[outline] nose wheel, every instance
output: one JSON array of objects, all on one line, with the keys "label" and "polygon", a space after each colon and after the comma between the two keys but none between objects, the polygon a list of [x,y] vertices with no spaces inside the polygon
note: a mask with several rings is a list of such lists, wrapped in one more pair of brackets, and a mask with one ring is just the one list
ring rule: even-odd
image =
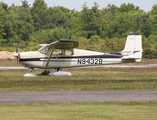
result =
[{"label": "nose wheel", "polygon": [[34,74],[32,74],[33,68],[31,68],[30,71],[31,72],[24,75],[22,76],[27,77],[36,77],[36,75]]}]

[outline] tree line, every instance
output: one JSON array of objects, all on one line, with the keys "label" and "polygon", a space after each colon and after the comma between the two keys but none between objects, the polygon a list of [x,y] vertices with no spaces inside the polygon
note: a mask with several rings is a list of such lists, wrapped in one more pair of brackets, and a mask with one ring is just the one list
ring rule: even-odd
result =
[{"label": "tree line", "polygon": [[94,50],[104,52],[110,52],[119,51],[123,50],[125,43],[127,34],[130,32],[134,32],[142,34],[142,38],[144,52],[143,53],[143,57],[148,58],[157,58],[157,5],[156,3],[148,13],[138,7],[130,3],[127,4],[123,3],[119,8],[113,4],[109,4],[106,8],[99,9],[99,5],[95,2],[91,8],[87,8],[87,3],[83,4],[81,11],[71,10],[67,8],[62,6],[48,7],[44,0],[35,0],[31,8],[27,0],[22,0],[20,7],[13,4],[10,6],[3,2],[0,2],[0,44],[3,45],[13,46],[16,43],[23,46],[35,46],[39,44],[44,44],[53,42],[60,39],[66,39],[78,41],[80,43],[80,47],[84,49]]}]

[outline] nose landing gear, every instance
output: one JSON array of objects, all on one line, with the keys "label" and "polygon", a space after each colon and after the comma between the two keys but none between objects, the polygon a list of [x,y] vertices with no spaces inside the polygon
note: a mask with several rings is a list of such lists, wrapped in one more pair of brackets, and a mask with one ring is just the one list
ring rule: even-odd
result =
[{"label": "nose landing gear", "polygon": [[30,71],[31,72],[24,75],[22,76],[27,77],[36,77],[38,75],[32,74],[33,68],[31,68]]}]

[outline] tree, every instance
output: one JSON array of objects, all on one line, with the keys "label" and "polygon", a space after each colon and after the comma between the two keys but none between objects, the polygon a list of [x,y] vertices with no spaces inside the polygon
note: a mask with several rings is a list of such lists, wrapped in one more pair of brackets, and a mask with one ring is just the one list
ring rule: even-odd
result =
[{"label": "tree", "polygon": [[155,4],[152,8],[151,12],[153,15],[157,15],[157,4]]},{"label": "tree", "polygon": [[27,0],[21,0],[22,4],[21,7],[28,8],[29,8],[30,4],[29,5]]},{"label": "tree", "polygon": [[1,5],[4,10],[7,11],[8,9],[8,5],[2,2],[0,2]]},{"label": "tree", "polygon": [[3,13],[4,12],[1,4],[0,5],[0,43],[6,42],[5,41],[3,37],[5,36],[4,30],[3,27],[4,29],[3,21],[3,17],[2,19]]},{"label": "tree", "polygon": [[16,13],[16,12],[12,10],[8,10],[8,12],[7,12],[3,15],[4,23],[4,30],[6,34],[5,39],[7,39],[7,43],[10,43],[8,42],[13,43],[19,43],[20,41],[20,39],[17,33],[18,33],[17,30],[18,32],[19,17],[18,13]]},{"label": "tree", "polygon": [[157,15],[153,15],[153,32],[157,32]]},{"label": "tree", "polygon": [[114,37],[121,37],[126,36],[127,33],[133,30],[133,22],[132,22],[126,18],[126,14],[124,12],[123,14],[119,14],[115,20],[116,21],[112,21],[110,24],[110,28],[108,30],[108,36],[109,38]]},{"label": "tree", "polygon": [[142,24],[141,31],[147,38],[152,32],[152,21],[150,20],[148,15],[143,15],[141,16],[142,18]]},{"label": "tree", "polygon": [[48,43],[46,44],[53,42],[57,40],[63,39],[67,39],[67,35],[65,29],[61,28],[63,27],[59,28],[55,27],[57,28],[51,29],[43,30],[39,32],[40,31],[38,31],[34,33],[30,36],[30,40],[35,43],[43,44]]},{"label": "tree", "polygon": [[142,18],[141,20],[141,15],[137,14],[133,15],[131,15],[129,16],[133,19],[129,20],[131,21],[135,24],[133,26],[134,28],[134,32],[136,32],[140,30],[141,26]]},{"label": "tree", "polygon": [[48,21],[44,18],[46,18],[47,14],[46,15],[47,5],[44,1],[45,0],[35,0],[33,4],[33,6],[31,10],[31,13],[33,18],[35,29],[35,30],[40,31],[46,23]]},{"label": "tree", "polygon": [[94,35],[90,37],[88,44],[92,45],[97,44],[103,44],[104,42],[103,38],[102,40],[101,37],[97,35]]},{"label": "tree", "polygon": [[114,5],[115,4],[110,5],[112,4],[108,4],[107,6],[108,7],[102,10],[102,15],[103,13],[104,19],[105,17],[107,21],[112,21],[116,18],[118,9],[119,8]]},{"label": "tree", "polygon": [[44,24],[44,29],[51,29],[56,27],[56,22],[58,18],[59,17],[64,14],[62,12],[59,8],[55,7],[52,7],[54,8],[50,7],[47,9],[47,14],[49,15],[46,16],[46,20],[49,22],[46,22],[45,26]]},{"label": "tree", "polygon": [[86,2],[83,6],[83,10],[81,11],[80,20],[81,18],[80,23],[82,27],[82,30],[84,30],[85,35],[86,33],[85,37],[86,35],[88,39],[89,38],[94,35],[100,35],[102,31],[102,19],[100,10],[98,9],[99,5],[95,2],[93,7],[91,8],[93,9],[88,9],[87,5],[86,7]]},{"label": "tree", "polygon": [[71,21],[69,21],[67,17],[63,14],[63,15],[58,18],[56,22],[56,26],[66,28],[70,27],[72,25]]},{"label": "tree", "polygon": [[64,13],[70,13],[71,10],[65,7],[61,6],[57,6],[57,8],[58,8]]},{"label": "tree", "polygon": [[140,9],[139,8],[138,6],[134,6],[131,2],[131,5],[129,2],[126,6],[125,2],[123,5],[122,3],[119,9],[119,10],[121,13],[126,12],[128,13],[129,11],[136,10],[136,11]]},{"label": "tree", "polygon": [[17,12],[19,16],[19,19],[17,20],[19,20],[17,33],[21,40],[25,41],[29,41],[29,38],[32,33],[34,30],[33,22],[31,14],[31,11],[26,7],[27,8],[23,7],[21,8],[19,8]]},{"label": "tree", "polygon": [[45,24],[43,27],[45,29],[51,29],[57,27],[55,26],[60,27],[67,28],[71,27],[72,23],[68,18],[69,17],[66,17],[62,11],[61,12],[60,8],[56,7],[49,7],[47,10],[47,14],[46,18],[45,18],[47,22]]}]

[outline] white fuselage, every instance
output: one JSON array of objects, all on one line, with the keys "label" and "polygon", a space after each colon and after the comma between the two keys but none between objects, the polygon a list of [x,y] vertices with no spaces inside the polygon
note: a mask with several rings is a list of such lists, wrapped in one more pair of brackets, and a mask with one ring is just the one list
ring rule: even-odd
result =
[{"label": "white fuselage", "polygon": [[106,53],[90,51],[86,50],[74,49],[74,55],[57,55],[53,54],[51,57],[51,58],[47,67],[46,68],[46,64],[48,60],[48,56],[45,54],[40,53],[39,51],[27,52],[20,53],[20,62],[22,66],[30,68],[40,68],[44,69],[59,68],[77,67],[88,66],[98,65],[111,64],[116,64],[128,62],[134,62],[132,59],[128,60],[122,60],[123,56],[119,55],[114,55]]}]

